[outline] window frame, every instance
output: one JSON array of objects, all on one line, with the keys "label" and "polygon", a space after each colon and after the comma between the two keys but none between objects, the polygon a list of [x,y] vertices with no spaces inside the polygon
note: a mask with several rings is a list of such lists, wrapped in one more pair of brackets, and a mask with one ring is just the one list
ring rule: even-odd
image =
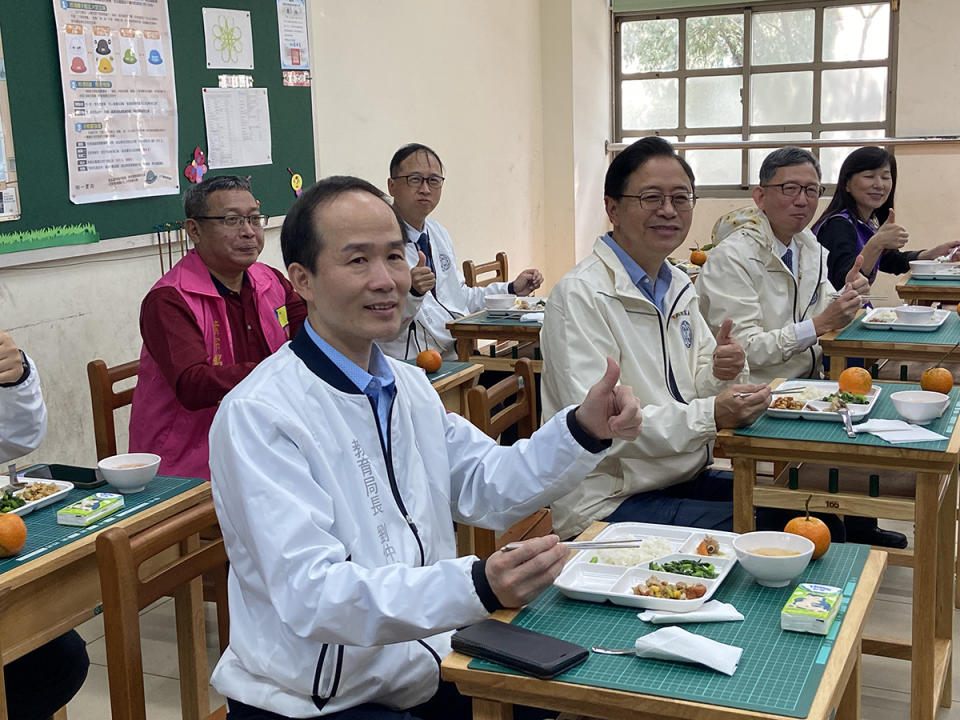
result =
[{"label": "window frame", "polygon": [[[612,135],[615,143],[630,143],[631,139],[652,135],[676,136],[682,145],[688,136],[740,135],[740,142],[729,141],[731,148],[740,149],[740,184],[698,185],[698,192],[708,192],[712,197],[741,196],[749,187],[749,148],[740,144],[748,142],[751,135],[775,133],[810,132],[812,140],[820,140],[822,133],[836,131],[879,130],[887,137],[895,137],[897,65],[899,14],[897,4],[889,1],[890,17],[887,57],[879,60],[823,61],[824,11],[829,8],[881,3],[859,0],[783,0],[756,5],[732,5],[704,6],[680,10],[613,12],[611,27],[611,49],[613,97]],[[820,120],[821,106],[822,74],[824,70],[873,68],[884,67],[887,72],[885,115],[882,121],[825,123]],[[751,63],[752,18],[755,13],[780,12],[812,9],[815,13],[813,57],[811,62],[756,66]],[[811,122],[774,125],[751,125],[750,120],[751,78],[756,74],[813,71]],[[686,22],[689,18],[713,17],[722,15],[742,16],[744,20],[743,67],[690,70],[686,68]],[[628,73],[621,72],[621,26],[629,21],[676,19],[678,23],[678,70]],[[622,120],[622,85],[625,80],[674,79],[678,81],[678,124],[676,128],[651,128],[625,131]],[[741,126],[721,126],[689,127],[686,123],[686,82],[689,78],[741,76],[742,80]],[[820,147],[814,146],[810,149],[820,159]],[[804,148],[803,141],[797,140],[796,144]],[[679,147],[680,154],[685,155],[687,151]]]}]

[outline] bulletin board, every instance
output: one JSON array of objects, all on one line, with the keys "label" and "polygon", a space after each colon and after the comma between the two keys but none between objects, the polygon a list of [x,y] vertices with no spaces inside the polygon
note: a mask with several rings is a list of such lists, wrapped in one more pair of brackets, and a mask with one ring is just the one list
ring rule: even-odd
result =
[{"label": "bulletin board", "polygon": [[310,87],[284,87],[282,79],[276,0],[168,0],[173,49],[178,110],[180,194],[77,205],[70,203],[59,58],[52,1],[0,2],[0,18],[12,130],[15,135],[21,219],[0,224],[0,231],[7,232],[86,222],[94,223],[102,239],[152,233],[154,225],[183,219],[181,196],[190,183],[182,174],[196,146],[207,149],[201,89],[218,87],[218,76],[224,70],[206,70],[202,16],[203,6],[251,11],[255,69],[243,72],[253,76],[253,87],[268,88],[270,111],[272,164],[214,171],[218,174],[248,175],[265,214],[284,215],[295,199],[288,167],[302,176],[305,188],[315,181],[312,111]]}]

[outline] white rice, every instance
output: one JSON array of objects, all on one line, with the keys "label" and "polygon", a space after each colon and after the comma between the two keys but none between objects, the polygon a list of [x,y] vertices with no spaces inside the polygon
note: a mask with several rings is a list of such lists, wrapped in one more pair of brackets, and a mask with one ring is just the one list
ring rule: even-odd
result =
[{"label": "white rice", "polygon": [[[613,565],[632,566],[673,553],[674,551],[669,540],[661,537],[648,537],[642,540],[640,547],[627,549],[616,549],[588,551],[588,559],[597,558],[596,563]],[[628,538],[615,538],[619,540]]]}]

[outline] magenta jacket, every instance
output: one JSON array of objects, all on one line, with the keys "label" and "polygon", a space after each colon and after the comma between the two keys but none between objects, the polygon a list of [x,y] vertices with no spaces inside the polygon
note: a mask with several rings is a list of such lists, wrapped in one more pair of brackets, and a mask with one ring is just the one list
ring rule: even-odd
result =
[{"label": "magenta jacket", "polygon": [[[129,429],[129,452],[151,452],[162,456],[159,474],[210,479],[208,433],[217,408],[213,407],[192,411],[181,405],[158,365],[144,346],[141,351],[138,378],[134,392]],[[152,287],[174,287],[180,292],[202,330],[209,360],[214,365],[231,365],[234,361],[232,340],[227,319],[225,302],[216,289],[206,266],[193,249]],[[260,323],[270,350],[274,352],[288,340],[287,329],[281,327],[274,310],[286,303],[286,292],[273,271],[266,265],[257,262],[246,270],[253,286]]]}]

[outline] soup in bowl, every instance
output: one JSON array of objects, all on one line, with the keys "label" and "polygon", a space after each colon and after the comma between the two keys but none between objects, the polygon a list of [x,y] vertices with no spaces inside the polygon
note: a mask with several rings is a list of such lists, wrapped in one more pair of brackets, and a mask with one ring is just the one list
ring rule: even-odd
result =
[{"label": "soup in bowl", "polygon": [[739,562],[755,579],[759,585],[771,587],[782,587],[787,585],[797,577],[807,567],[814,549],[814,543],[806,538],[792,533],[769,531],[757,531],[740,535],[732,542]]}]

